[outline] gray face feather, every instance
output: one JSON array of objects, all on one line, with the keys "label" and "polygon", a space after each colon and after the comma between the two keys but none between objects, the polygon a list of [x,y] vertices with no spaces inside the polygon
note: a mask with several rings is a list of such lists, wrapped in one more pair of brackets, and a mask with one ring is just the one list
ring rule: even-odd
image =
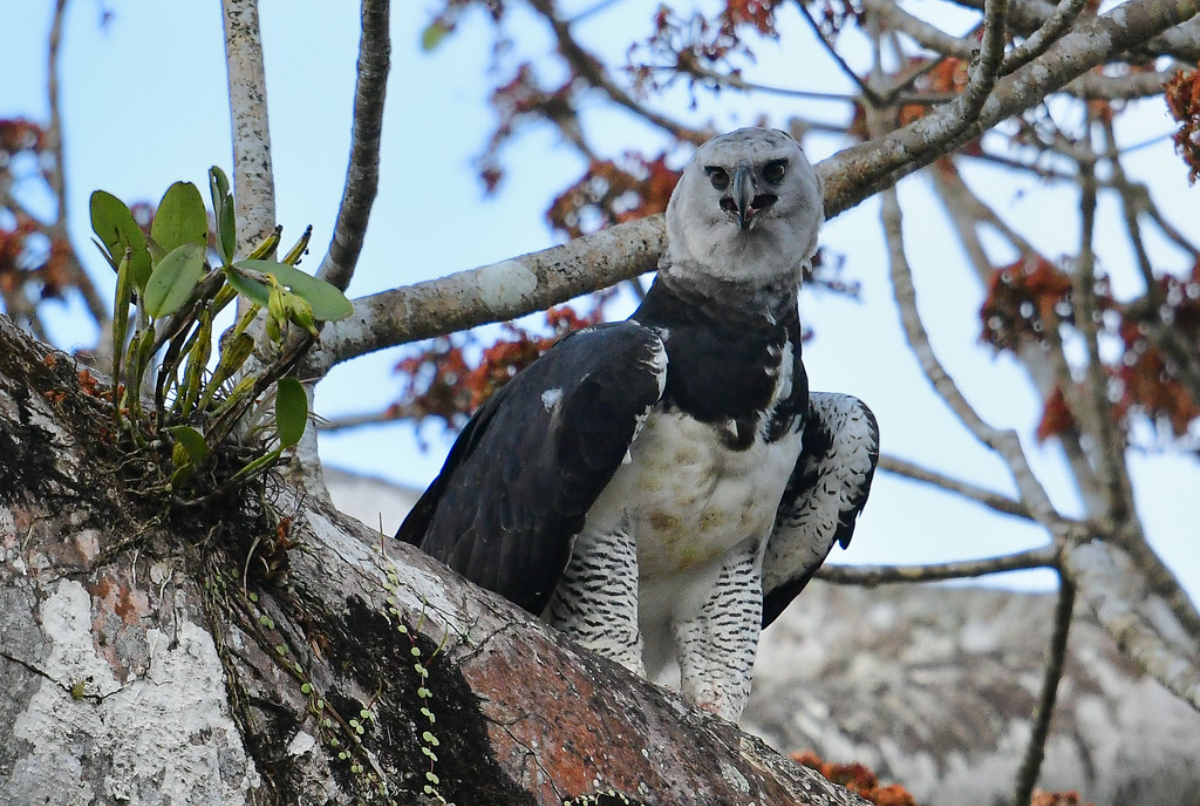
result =
[{"label": "gray face feather", "polygon": [[794,279],[798,285],[802,268],[810,261],[816,249],[818,231],[823,219],[823,184],[795,140],[781,130],[746,128],[713,138],[696,150],[672,195],[665,217],[669,242],[666,267],[671,273],[699,273],[720,280],[767,284]]}]

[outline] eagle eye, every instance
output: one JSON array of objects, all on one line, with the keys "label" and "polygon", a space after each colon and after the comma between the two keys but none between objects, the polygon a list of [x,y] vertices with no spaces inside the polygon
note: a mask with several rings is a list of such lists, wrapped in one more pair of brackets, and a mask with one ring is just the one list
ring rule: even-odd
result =
[{"label": "eagle eye", "polygon": [[719,191],[723,191],[729,186],[729,178],[728,174],[724,169],[714,166],[709,166],[704,169],[714,189]]},{"label": "eagle eye", "polygon": [[763,171],[763,176],[767,182],[773,185],[781,182],[785,176],[788,163],[786,159],[779,159],[768,162]]}]

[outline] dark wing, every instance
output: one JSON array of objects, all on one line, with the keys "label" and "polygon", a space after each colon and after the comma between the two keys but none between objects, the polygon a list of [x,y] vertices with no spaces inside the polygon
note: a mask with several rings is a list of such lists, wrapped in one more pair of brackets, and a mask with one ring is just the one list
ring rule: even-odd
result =
[{"label": "dark wing", "polygon": [[666,352],[658,335],[634,322],[622,322],[584,330],[567,337],[518,375],[479,409],[459,436],[440,473],[401,525],[396,537],[423,549],[472,581],[535,613],[542,612],[567,563],[573,538],[581,531],[586,513],[617,470],[651,407],[660,398],[666,375]]},{"label": "dark wing", "polygon": [[879,435],[877,423],[871,411],[859,400],[851,396],[825,393],[810,393],[809,418],[805,424],[801,454],[786,487],[777,513],[774,530],[768,542],[763,562],[763,627],[769,625],[804,587],[826,558],[836,541],[844,548],[849,545],[857,518],[865,505],[878,459]]}]

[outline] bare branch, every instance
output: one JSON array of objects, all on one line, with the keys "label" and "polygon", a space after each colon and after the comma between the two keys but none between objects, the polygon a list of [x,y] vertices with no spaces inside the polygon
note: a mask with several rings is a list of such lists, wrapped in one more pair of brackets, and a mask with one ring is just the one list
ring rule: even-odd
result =
[{"label": "bare branch", "polygon": [[875,106],[879,106],[883,102],[878,93],[861,77],[855,72],[825,37],[821,31],[819,25],[804,2],[797,2],[796,5],[816,37],[822,44],[827,53],[839,67],[843,74],[853,81],[859,88],[868,102]]},{"label": "bare branch", "polygon": [[1125,525],[1124,534],[1113,530],[1122,548],[1133,559],[1151,592],[1165,601],[1177,620],[1194,642],[1200,643],[1200,614],[1195,605],[1174,574],[1147,542],[1139,524],[1135,522]]},{"label": "bare branch", "polygon": [[1052,45],[1042,57],[998,81],[977,116],[963,122],[960,102],[948,104],[904,127],[845,150],[822,163],[821,171],[826,183],[826,215],[832,217],[975,137],[1004,119],[1016,115],[1109,58],[1141,44],[1200,13],[1200,0],[1132,0],[1076,27]]},{"label": "bare branch", "polygon": [[1075,599],[1075,587],[1067,577],[1059,572],[1060,586],[1056,605],[1053,630],[1048,650],[1040,698],[1034,714],[1030,737],[1025,756],[1017,773],[1017,782],[1013,802],[1014,806],[1023,806],[1031,802],[1034,787],[1039,776],[1056,701],[1059,683],[1063,675]]},{"label": "bare branch", "polygon": [[1189,639],[1167,608],[1157,606],[1163,601],[1148,591],[1145,578],[1129,555],[1114,544],[1100,540],[1068,546],[1064,554],[1064,569],[1105,630],[1111,634],[1125,653],[1138,663],[1145,671],[1194,708],[1200,711],[1200,661],[1194,639]]},{"label": "bare branch", "polygon": [[1011,244],[1014,249],[1021,254],[1035,254],[1037,250],[970,189],[959,172],[957,163],[952,157],[941,170],[929,171],[928,174],[958,235],[966,247],[977,276],[982,283],[987,284],[994,267],[984,251],[976,231],[977,224],[987,224]]},{"label": "bare branch", "polygon": [[1111,119],[1102,123],[1107,142],[1107,154],[1112,170],[1113,185],[1119,192],[1128,233],[1146,289],[1144,304],[1152,313],[1152,319],[1147,323],[1147,334],[1175,366],[1175,375],[1194,401],[1200,401],[1200,356],[1196,355],[1195,349],[1178,329],[1162,324],[1159,310],[1163,303],[1151,261],[1142,236],[1139,215],[1143,208],[1152,207],[1147,189],[1135,185],[1128,180],[1121,162]]},{"label": "bare branch", "polygon": [[663,72],[676,72],[682,70],[690,77],[706,80],[716,87],[726,87],[745,92],[757,92],[774,95],[822,101],[853,103],[858,99],[855,95],[792,88],[747,81],[735,72],[724,73],[705,67],[698,61],[691,62],[684,66],[674,64],[666,65],[646,65],[650,69]]},{"label": "bare branch", "polygon": [[1111,403],[1108,396],[1108,378],[1099,350],[1098,334],[1100,323],[1100,312],[1097,298],[1093,244],[1096,204],[1096,188],[1092,162],[1080,161],[1080,170],[1082,231],[1080,248],[1073,284],[1074,325],[1082,336],[1087,349],[1086,370],[1086,392],[1074,413],[1093,439],[1093,458],[1097,479],[1103,490],[1108,517],[1120,523],[1130,517],[1134,509],[1131,485],[1124,460],[1124,439],[1117,429],[1111,414]]},{"label": "bare branch", "polygon": [[[940,169],[927,172],[981,282],[986,285],[994,269],[985,252],[977,231],[978,224],[986,223],[1007,239],[1021,255],[1034,255],[1037,251],[1028,243],[970,189],[959,174],[955,160],[951,158],[941,164]],[[1020,344],[1015,352],[1028,373],[1042,400],[1048,400],[1057,385],[1062,383],[1067,374],[1066,362],[1057,332],[1053,330],[1046,332],[1051,345],[1048,351],[1035,344]],[[1098,515],[1100,501],[1093,471],[1088,461],[1077,433],[1070,431],[1057,435],[1072,469],[1082,498],[1089,503],[1089,513]]]},{"label": "bare branch", "polygon": [[665,245],[665,230],[661,214],[611,228],[555,247],[434,280],[357,299],[354,316],[326,325],[322,335],[322,348],[314,359],[326,369],[340,362],[379,349],[484,324],[516,318],[655,269]]},{"label": "bare branch", "polygon": [[922,47],[937,53],[967,61],[973,57],[975,48],[970,38],[947,33],[936,26],[914,15],[897,4],[888,0],[865,0],[864,6],[867,10],[880,16],[889,28],[900,32],[909,37]]},{"label": "bare branch", "polygon": [[1046,493],[1029,466],[1017,435],[1013,431],[996,429],[984,421],[967,401],[935,355],[917,309],[916,294],[902,241],[902,217],[895,190],[890,188],[882,193],[882,212],[885,235],[888,243],[894,293],[909,343],[927,378],[947,404],[979,441],[996,451],[1005,461],[1021,495],[1021,501],[1039,522],[1057,535],[1064,522],[1055,510]]},{"label": "bare branch", "polygon": [[945,475],[893,456],[880,455],[878,467],[882,470],[917,481],[923,482],[940,488],[947,492],[954,493],[981,504],[997,512],[1030,520],[1034,519],[1027,507],[1009,497]]},{"label": "bare branch", "polygon": [[[1170,55],[1190,63],[1196,62],[1200,57],[1200,20],[1190,20],[1194,13],[1180,19],[1171,27],[1155,34],[1137,45],[1130,45],[1129,49],[1138,48],[1159,55]],[[1009,16],[1009,25],[1012,30],[1027,36],[1046,24],[1058,12],[1054,4],[1040,0],[1013,0]],[[961,5],[979,10],[983,9],[986,0],[954,0]]]},{"label": "bare branch", "polygon": [[1086,0],[1062,0],[1051,17],[1023,42],[1006,55],[1001,70],[1001,74],[1007,74],[1023,66],[1038,57],[1071,26],[1085,5]]},{"label": "bare branch", "polygon": [[390,407],[376,412],[346,415],[336,417],[320,418],[315,422],[317,429],[323,433],[333,432],[358,428],[363,426],[393,423],[398,420],[417,416],[417,412],[397,411]]},{"label": "bare branch", "polygon": [[[52,243],[69,243],[69,210],[67,202],[66,171],[59,89],[58,67],[63,25],[68,0],[57,0],[49,40],[48,65],[48,95],[50,119],[47,135],[54,162],[53,167],[45,173],[56,199],[57,213],[54,223],[47,228],[47,234]],[[101,298],[90,278],[86,273],[73,248],[67,255],[67,267],[72,284],[78,289],[90,314],[96,322],[102,335],[112,329],[108,302]],[[102,352],[104,339],[100,341]]]},{"label": "bare branch", "polygon": [[601,62],[582,48],[570,33],[570,24],[557,16],[551,0],[528,0],[533,9],[546,19],[557,39],[559,51],[579,76],[583,78],[592,86],[602,91],[615,103],[664,130],[677,139],[699,145],[708,137],[702,132],[688,127],[640,104],[619,86],[614,83],[606,73]]},{"label": "bare branch", "polygon": [[389,16],[390,5],[389,0],[363,0],[361,9],[362,29],[358,60],[350,159],[342,198],[330,245],[316,275],[343,290],[348,286],[361,251],[371,209],[378,187],[379,159],[385,95],[390,66]]},{"label": "bare branch", "polygon": [[49,38],[48,59],[48,95],[50,118],[47,136],[55,164],[53,170],[47,172],[47,178],[54,194],[58,209],[58,221],[64,221],[67,211],[65,169],[59,89],[58,66],[62,32],[67,0],[56,0],[55,9]]},{"label": "bare branch", "polygon": [[1124,75],[1111,76],[1092,73],[1082,75],[1073,80],[1066,86],[1065,90],[1081,100],[1129,100],[1159,95],[1163,90],[1163,85],[1173,74],[1168,72],[1135,72]]},{"label": "bare branch", "polygon": [[273,176],[264,66],[257,0],[222,0],[233,142],[234,186],[239,252],[245,254],[270,233],[276,222]]},{"label": "bare branch", "polygon": [[1141,200],[1146,209],[1146,213],[1155,223],[1167,238],[1173,242],[1181,249],[1189,253],[1196,260],[1200,260],[1200,248],[1193,243],[1163,216],[1161,211],[1147,192],[1142,195]]},{"label": "bare branch", "polygon": [[831,583],[872,587],[882,584],[932,582],[977,577],[1020,570],[1055,567],[1058,561],[1058,549],[1052,545],[991,558],[937,564],[904,566],[844,565],[825,564],[818,571],[815,577]]}]

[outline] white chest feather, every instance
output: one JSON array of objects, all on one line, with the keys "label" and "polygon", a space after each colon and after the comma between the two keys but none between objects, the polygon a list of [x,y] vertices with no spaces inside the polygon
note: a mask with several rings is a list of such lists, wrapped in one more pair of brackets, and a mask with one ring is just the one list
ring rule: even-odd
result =
[{"label": "white chest feather", "polygon": [[757,442],[745,451],[731,450],[713,436],[711,428],[679,413],[652,415],[632,449],[633,461],[624,471],[636,504],[628,513],[637,541],[640,573],[645,578],[676,572],[723,554],[748,537],[767,539],[772,529],[778,504],[800,448],[800,434],[792,434],[772,444]]},{"label": "white chest feather", "polygon": [[[781,496],[800,452],[802,435],[796,430],[771,443],[764,439],[770,408],[762,414],[758,436],[749,447],[741,450],[729,447],[716,426],[702,423],[683,413],[656,407],[650,414],[631,447],[629,455],[589,514],[587,528],[603,532],[622,524],[636,540],[640,576],[644,579],[672,574],[715,559],[748,538],[764,541],[770,536]],[[790,349],[784,348],[772,405],[791,390]]]}]

